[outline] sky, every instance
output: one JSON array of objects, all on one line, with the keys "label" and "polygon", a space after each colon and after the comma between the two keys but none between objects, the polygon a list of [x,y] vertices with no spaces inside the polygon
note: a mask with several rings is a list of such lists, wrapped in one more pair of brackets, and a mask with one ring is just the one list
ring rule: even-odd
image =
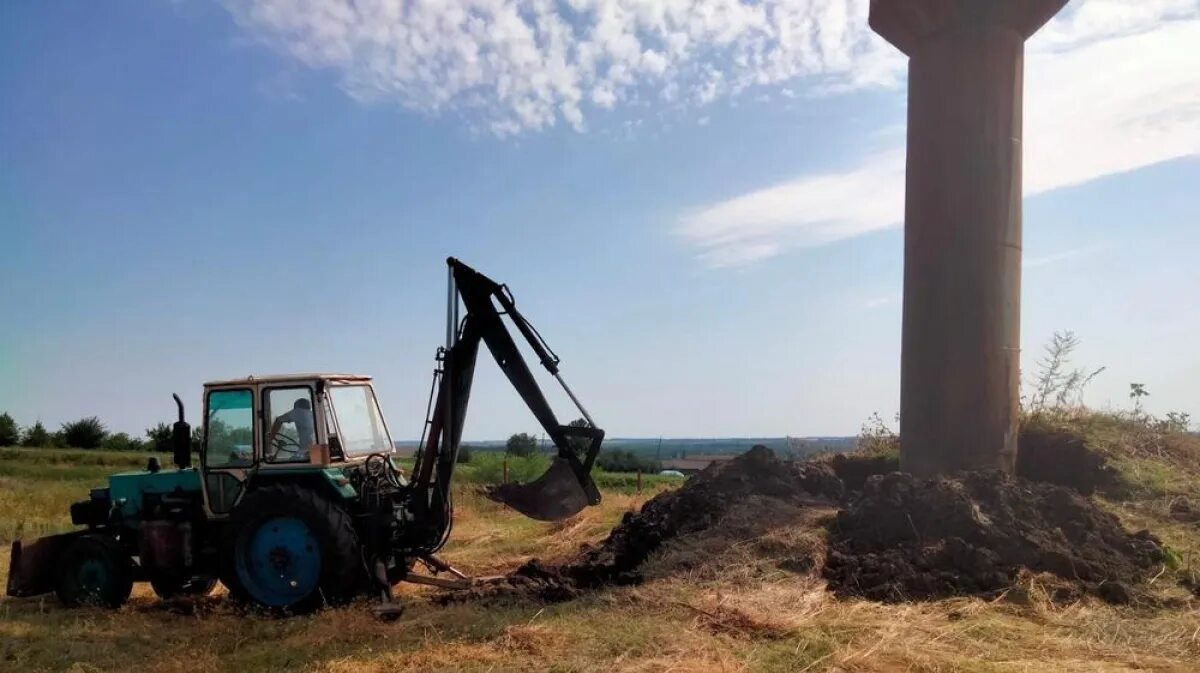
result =
[{"label": "sky", "polygon": [[[419,436],[436,348],[444,338],[445,258],[453,254],[512,288],[519,305],[563,359],[563,376],[611,437],[707,437],[853,434],[873,412],[891,419],[898,410],[906,60],[867,28],[867,0],[446,0],[431,3],[382,0],[134,0],[118,3],[16,0],[0,3],[0,405],[24,425],[98,415],[114,430],[134,433],[173,416],[172,391],[182,394],[195,421],[203,381],[244,375],[323,370],[372,374],[395,437]],[[1146,384],[1148,411],[1200,413],[1200,264],[1200,0],[1075,0],[1027,43],[1022,362],[1028,376],[1053,332],[1072,329],[1080,339],[1075,365],[1107,368],[1086,391],[1092,406],[1127,410],[1130,382]],[[481,361],[465,436],[483,440],[539,428],[493,365]]]}]

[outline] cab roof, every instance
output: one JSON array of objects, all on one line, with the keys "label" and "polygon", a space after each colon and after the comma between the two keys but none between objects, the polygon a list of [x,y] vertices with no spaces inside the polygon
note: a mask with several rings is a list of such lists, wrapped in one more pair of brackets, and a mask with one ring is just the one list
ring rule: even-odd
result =
[{"label": "cab roof", "polygon": [[233,385],[247,385],[261,383],[279,383],[284,382],[320,380],[345,382],[370,382],[372,377],[363,375],[340,373],[297,373],[295,374],[255,375],[238,378],[210,381],[203,385],[207,387]]}]

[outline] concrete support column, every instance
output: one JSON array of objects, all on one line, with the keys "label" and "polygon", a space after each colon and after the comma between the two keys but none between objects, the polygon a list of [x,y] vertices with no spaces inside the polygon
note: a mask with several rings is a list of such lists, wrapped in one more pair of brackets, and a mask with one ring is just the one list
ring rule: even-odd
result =
[{"label": "concrete support column", "polygon": [[901,379],[901,469],[923,476],[959,470],[996,468],[1011,472],[1015,467],[1019,408],[1021,232],[1022,90],[1024,41],[1062,7],[1067,0],[871,0],[870,27],[909,56],[903,325]]}]

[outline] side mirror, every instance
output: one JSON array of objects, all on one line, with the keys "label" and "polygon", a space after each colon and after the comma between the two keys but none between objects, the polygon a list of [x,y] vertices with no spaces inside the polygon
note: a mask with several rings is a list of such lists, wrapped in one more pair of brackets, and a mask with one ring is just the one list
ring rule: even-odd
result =
[{"label": "side mirror", "polygon": [[178,394],[172,394],[178,409],[178,420],[173,424],[172,433],[173,461],[177,468],[182,469],[191,467],[191,427],[184,419],[184,406]]}]

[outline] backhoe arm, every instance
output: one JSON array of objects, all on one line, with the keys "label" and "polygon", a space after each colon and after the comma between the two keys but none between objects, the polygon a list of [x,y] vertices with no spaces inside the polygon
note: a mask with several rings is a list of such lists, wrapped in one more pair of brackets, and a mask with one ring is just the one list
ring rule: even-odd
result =
[{"label": "backhoe arm", "polygon": [[[485,344],[499,366],[557,448],[557,454],[548,472],[529,484],[505,484],[491,491],[494,498],[531,517],[546,520],[560,520],[599,502],[600,496],[589,474],[604,436],[557,371],[560,361],[518,309],[509,289],[453,258],[449,258],[449,274],[447,346],[439,351],[441,369],[426,435],[415,467],[414,488],[428,489],[431,514],[450,515],[450,485],[457,458],[480,342]],[[507,327],[502,316],[507,314],[544,366],[557,379],[587,421],[587,427],[561,425]],[[459,321],[459,301],[466,312]],[[448,531],[449,520],[442,522]]]}]

